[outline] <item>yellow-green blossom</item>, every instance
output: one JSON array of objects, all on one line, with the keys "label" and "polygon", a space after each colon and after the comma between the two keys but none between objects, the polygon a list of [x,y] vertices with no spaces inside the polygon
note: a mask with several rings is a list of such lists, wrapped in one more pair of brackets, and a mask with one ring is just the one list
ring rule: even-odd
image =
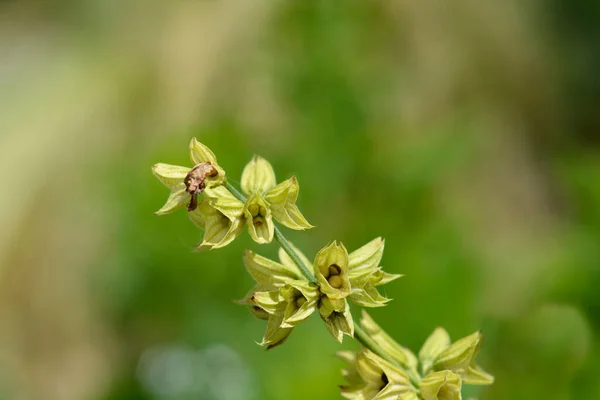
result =
[{"label": "yellow-green blossom", "polygon": [[480,367],[474,361],[479,351],[482,339],[481,332],[476,332],[451,344],[449,334],[442,328],[437,328],[427,340],[420,351],[419,356],[423,375],[427,375],[430,371],[438,371],[449,370],[457,374],[461,377],[463,383],[475,385],[488,385],[494,383],[494,377],[487,373]]},{"label": "yellow-green blossom", "polygon": [[461,393],[462,382],[460,376],[449,370],[444,370],[442,371],[434,372],[426,376],[420,383],[420,393],[423,400],[462,400]]},{"label": "yellow-green blossom", "polygon": [[243,231],[244,225],[244,221],[240,218],[231,217],[223,213],[210,205],[210,201],[205,197],[198,205],[196,209],[188,213],[189,218],[199,227],[204,230],[204,235],[202,243],[197,247],[200,249],[215,249],[223,247],[230,243]]},{"label": "yellow-green blossom", "polygon": [[207,147],[193,138],[189,144],[190,157],[194,167],[191,168],[161,163],[155,164],[152,168],[153,173],[165,186],[171,190],[170,195],[163,207],[155,213],[161,215],[167,214],[184,207],[188,206],[190,212],[196,208],[197,196],[206,188],[214,187],[223,184],[225,180],[225,171],[218,165],[216,157],[212,151]]},{"label": "yellow-green blossom", "polygon": [[[347,298],[364,306],[382,306],[390,300],[380,295],[375,286],[388,282],[400,276],[384,273],[379,265],[383,251],[383,241],[379,237],[349,255],[342,243],[333,242],[319,251],[312,264],[302,252],[292,246],[305,265],[312,269],[317,281],[317,285],[309,283],[288,254],[282,248],[279,253],[280,263],[276,262],[250,252],[246,253],[244,261],[249,272],[258,283],[259,291],[270,292],[268,299],[276,299],[280,307],[276,310],[260,303],[252,294],[248,297],[248,303],[258,307],[272,315],[276,315],[281,328],[288,329],[293,326],[293,321],[306,319],[316,308],[332,335],[341,343],[343,335],[354,336],[354,326]],[[296,311],[293,299],[301,295],[306,299],[306,305]],[[281,320],[282,303],[285,299],[286,305],[286,316]],[[295,311],[295,318],[289,318]],[[214,190],[227,190],[222,187]],[[222,212],[229,212],[224,207]]]},{"label": "yellow-green blossom", "polygon": [[347,298],[357,304],[367,307],[379,307],[384,306],[391,300],[380,295],[375,287],[389,282],[402,276],[394,274],[385,273],[379,265],[383,254],[384,242],[382,238],[377,238],[349,254],[343,244],[334,242],[322,249],[317,255],[315,261],[314,272],[323,292],[331,299],[338,299]]},{"label": "yellow-green blossom", "polygon": [[241,184],[242,190],[247,197],[245,204],[223,186],[205,189],[205,194],[209,199],[209,204],[231,220],[241,220],[248,227],[248,231],[253,240],[262,244],[271,242],[274,235],[274,224],[273,219],[292,229],[300,230],[307,229],[312,227],[302,215],[295,204],[298,194],[299,187],[295,176],[276,186],[275,175],[271,166],[266,160],[260,157],[254,157],[252,161],[247,164],[243,172]]},{"label": "yellow-green blossom", "polygon": [[343,299],[347,297],[351,294],[351,284],[348,276],[349,268],[348,253],[343,244],[334,241],[327,246],[320,250],[316,256],[314,263],[314,273],[322,293],[332,300]]},{"label": "yellow-green blossom", "polygon": [[255,156],[244,168],[241,179],[241,189],[248,199],[245,210],[246,217],[253,222],[256,229],[250,232],[256,242],[262,240],[269,243],[273,237],[273,218],[286,227],[296,230],[304,230],[312,227],[301,213],[296,205],[299,190],[299,186],[295,176],[277,185],[274,171],[270,163],[260,156]]},{"label": "yellow-green blossom", "polygon": [[346,369],[342,371],[349,384],[341,387],[342,396],[347,399],[354,400],[366,400],[374,399],[385,400],[390,399],[413,400],[418,400],[417,390],[410,382],[409,376],[403,370],[378,356],[366,349],[363,349],[358,353],[347,351],[338,352],[338,357],[345,361],[348,365]]},{"label": "yellow-green blossom", "polygon": [[[293,177],[277,185],[273,169],[267,160],[256,156],[245,167],[242,176],[242,190],[247,197],[245,204],[225,188],[225,172],[218,164],[215,156],[210,149],[193,138],[190,144],[190,156],[195,166],[190,168],[160,163],[153,166],[153,174],[172,191],[166,203],[156,214],[166,214],[187,206],[189,216],[194,223],[205,230],[204,240],[199,247],[211,249],[223,247],[228,244],[240,234],[243,226],[247,226],[250,236],[258,243],[270,243],[274,235],[273,217],[282,224],[292,229],[301,230],[312,227],[297,208],[296,204],[299,188],[297,180]],[[198,200],[199,193],[204,193],[209,200]]]},{"label": "yellow-green blossom", "polygon": [[271,260],[247,250],[244,256],[244,263],[248,271],[257,282],[256,286],[241,303],[251,305],[254,315],[263,319],[267,318],[267,328],[262,341],[260,345],[271,348],[283,343],[296,325],[308,318],[316,309],[319,298],[318,288],[306,280],[296,266],[280,248],[280,263]]},{"label": "yellow-green blossom", "polygon": [[341,343],[343,340],[343,334],[354,337],[354,325],[348,302],[344,299],[333,300],[329,298],[321,293],[320,299],[318,305],[319,313],[327,328],[334,338]]},{"label": "yellow-green blossom", "polygon": [[[272,240],[274,232],[271,210],[262,198],[255,196],[248,199],[245,204],[234,196],[225,186],[217,186],[219,187],[205,189],[205,195],[208,200],[208,204],[231,221],[234,221],[242,227],[247,226],[249,234],[256,242],[261,244],[268,243]],[[242,232],[238,230],[237,234]]]},{"label": "yellow-green blossom", "polygon": [[364,309],[362,312],[362,317],[360,322],[363,329],[372,340],[383,349],[383,351],[387,354],[405,370],[411,372],[409,373],[417,374],[418,364],[418,359],[409,349],[400,345],[387,334],[370,316]]},{"label": "yellow-green blossom", "polygon": [[380,238],[376,238],[349,255],[343,243],[333,242],[319,251],[315,259],[313,267],[314,273],[322,293],[318,308],[321,316],[332,334],[338,341],[342,341],[343,334],[354,336],[354,327],[348,304],[347,299],[365,307],[380,307],[386,305],[389,300],[378,293],[376,286],[389,282],[401,276],[384,273],[379,264],[383,255],[384,241]]},{"label": "yellow-green blossom", "polygon": [[[418,358],[408,349],[400,345],[389,336],[364,310],[360,324],[370,339],[394,362],[389,364],[405,373],[410,379],[410,383],[414,389],[419,391],[420,399],[427,400],[461,400],[461,384],[487,385],[493,383],[494,379],[474,363],[481,341],[481,334],[477,332],[452,344],[446,331],[438,327],[427,340],[421,349]],[[396,397],[382,397],[381,391],[374,392],[376,379],[347,369],[342,372],[351,385],[347,387],[342,387],[342,394],[348,399],[361,399],[398,398]],[[358,364],[360,353],[352,353],[344,352],[340,355],[345,361],[351,364]]]},{"label": "yellow-green blossom", "polygon": [[[267,212],[272,214],[273,218],[283,225],[295,230],[302,230],[309,229],[313,227],[304,217],[296,205],[299,190],[298,181],[295,176],[278,184],[275,178],[275,173],[270,163],[262,157],[256,156],[246,165],[242,174],[242,192],[253,201],[248,204],[258,204],[258,214],[256,209],[250,209],[250,214],[255,218],[259,217],[269,218],[261,207],[265,207]],[[269,241],[273,238],[272,233]]]},{"label": "yellow-green blossom", "polygon": [[383,254],[385,242],[380,236],[358,249],[348,255],[348,275],[352,289],[349,299],[356,304],[366,307],[381,307],[386,305],[391,300],[380,295],[376,287],[390,282],[403,276],[399,274],[391,274],[384,272],[380,264]]}]

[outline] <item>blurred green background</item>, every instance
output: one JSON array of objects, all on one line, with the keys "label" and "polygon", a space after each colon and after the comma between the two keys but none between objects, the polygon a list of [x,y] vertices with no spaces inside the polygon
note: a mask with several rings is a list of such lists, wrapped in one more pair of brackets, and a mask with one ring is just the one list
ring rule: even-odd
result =
[{"label": "blurred green background", "polygon": [[342,363],[332,356],[338,349],[358,347],[350,338],[337,345],[316,316],[297,328],[285,345],[268,352],[257,346],[265,325],[230,300],[241,298],[253,284],[240,261],[243,248],[274,256],[277,246],[256,246],[246,233],[225,249],[206,253],[193,252],[202,236],[182,211],[162,218],[153,215],[169,194],[149,170],[156,161],[189,166],[187,146],[193,135],[213,149],[231,179],[239,179],[244,164],[256,153],[272,161],[280,181],[296,173],[301,186],[299,206],[316,230],[285,233],[310,256],[330,240],[339,239],[351,250],[380,235],[387,239],[383,263],[388,271],[407,275],[383,289],[395,301],[371,313],[395,339],[416,351],[435,326],[444,325],[455,340],[480,328],[486,337],[479,361],[498,381],[486,390],[465,390],[465,396],[486,399],[600,399],[600,3],[592,0],[508,1],[315,1],[4,0],[0,2],[0,399],[169,400],[338,399]]}]

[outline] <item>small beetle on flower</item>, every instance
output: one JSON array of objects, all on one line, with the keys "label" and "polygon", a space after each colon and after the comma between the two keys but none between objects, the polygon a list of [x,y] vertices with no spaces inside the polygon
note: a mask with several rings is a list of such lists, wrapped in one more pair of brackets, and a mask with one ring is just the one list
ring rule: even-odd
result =
[{"label": "small beetle on flower", "polygon": [[152,168],[153,173],[165,186],[171,190],[171,194],[163,207],[156,212],[157,215],[162,215],[170,213],[186,206],[188,207],[188,211],[194,211],[197,207],[197,196],[206,188],[222,185],[225,181],[225,171],[218,165],[217,160],[213,152],[207,147],[193,138],[190,143],[189,148],[191,161],[194,163],[194,167],[190,168],[161,163],[155,164]]},{"label": "small beetle on flower", "polygon": [[[156,214],[163,215],[187,207],[188,215],[195,224],[206,231],[199,248],[215,249],[223,247],[232,242],[246,225],[252,238],[258,243],[271,243],[274,233],[273,218],[290,229],[301,230],[312,228],[295,204],[300,190],[295,176],[277,185],[274,171],[270,163],[262,157],[256,156],[245,166],[241,180],[243,193],[249,198],[244,202],[237,198],[225,187],[226,179],[225,171],[218,165],[216,157],[210,149],[193,138],[190,143],[190,157],[195,166],[190,168],[160,163],[153,165],[152,172],[171,192],[167,202]],[[205,199],[199,200],[198,196],[204,192]]]}]

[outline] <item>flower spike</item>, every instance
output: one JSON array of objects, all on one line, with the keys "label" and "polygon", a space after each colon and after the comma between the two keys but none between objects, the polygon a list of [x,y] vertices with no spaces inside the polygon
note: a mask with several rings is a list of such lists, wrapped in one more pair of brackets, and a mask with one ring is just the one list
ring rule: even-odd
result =
[{"label": "flower spike", "polygon": [[192,138],[189,147],[192,168],[159,163],[152,167],[153,174],[171,191],[167,201],[155,214],[162,215],[187,207],[188,217],[205,232],[199,249],[214,249],[224,247],[236,239],[246,226],[253,241],[260,244],[271,243],[275,238],[280,245],[279,260],[275,261],[247,250],[243,258],[244,265],[256,284],[238,304],[245,305],[255,317],[266,322],[266,329],[259,345],[271,349],[284,343],[297,325],[317,312],[330,334],[341,343],[344,335],[356,338],[364,347],[357,351],[342,351],[337,354],[348,366],[341,372],[349,384],[340,387],[343,398],[354,400],[462,400],[461,389],[464,384],[487,385],[494,383],[494,378],[475,363],[482,340],[481,332],[476,332],[453,343],[447,331],[437,327],[423,345],[417,356],[394,340],[363,310],[360,325],[355,325],[350,309],[351,302],[363,307],[384,307],[392,300],[379,293],[378,287],[403,276],[386,272],[381,265],[385,244],[381,237],[376,238],[350,253],[341,242],[332,241],[318,251],[312,262],[303,253],[287,240],[275,224],[279,223],[295,231],[313,228],[296,205],[300,186],[295,175],[278,184],[273,166],[261,156],[254,156],[244,168],[241,178],[241,192],[226,181],[226,175],[210,148]]}]

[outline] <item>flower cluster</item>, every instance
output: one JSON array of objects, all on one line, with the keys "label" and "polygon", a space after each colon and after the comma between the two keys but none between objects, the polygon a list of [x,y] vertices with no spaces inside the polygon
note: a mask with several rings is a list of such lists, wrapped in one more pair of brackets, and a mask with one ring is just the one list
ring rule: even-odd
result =
[{"label": "flower cluster", "polygon": [[386,305],[390,300],[379,293],[376,287],[402,276],[384,272],[379,264],[383,255],[384,241],[378,237],[349,255],[342,243],[333,242],[318,252],[312,264],[300,250],[292,246],[294,251],[315,277],[317,282],[311,282],[304,276],[284,249],[279,249],[279,263],[249,251],[245,252],[244,263],[249,273],[256,280],[257,284],[241,303],[251,306],[255,316],[267,320],[267,328],[261,344],[270,348],[282,343],[288,337],[293,327],[310,316],[313,312],[318,311],[331,334],[341,343],[344,334],[354,336],[354,325],[347,300],[366,307],[378,307]]},{"label": "flower cluster", "polygon": [[296,205],[299,189],[297,179],[292,177],[278,184],[271,163],[257,155],[245,166],[241,178],[241,193],[227,182],[225,171],[218,163],[213,152],[194,138],[190,144],[190,157],[194,166],[190,168],[159,163],[153,166],[152,172],[171,192],[165,204],[156,214],[163,215],[185,207],[192,222],[204,230],[204,236],[199,248],[214,249],[228,245],[247,227],[250,237],[259,244],[270,243],[275,237],[280,245],[278,262],[247,250],[244,255],[244,266],[257,283],[240,303],[248,306],[253,315],[268,322],[261,345],[271,348],[284,343],[295,326],[317,312],[333,337],[341,343],[344,335],[354,337],[365,346],[358,352],[343,351],[337,354],[349,365],[343,372],[349,384],[341,387],[343,397],[356,400],[460,400],[462,384],[489,385],[495,379],[474,363],[481,341],[481,334],[477,332],[453,343],[445,329],[437,328],[427,340],[417,356],[397,343],[363,311],[361,326],[355,325],[350,310],[350,302],[363,307],[383,307],[391,300],[380,294],[378,287],[402,276],[385,272],[380,265],[384,249],[384,240],[377,238],[350,253],[341,242],[333,241],[319,251],[312,262],[276,228],[275,221],[293,230],[304,230],[312,228]]},{"label": "flower cluster", "polygon": [[452,343],[448,334],[443,328],[437,328],[423,345],[417,357],[409,350],[401,346],[382,330],[367,313],[363,311],[362,326],[370,337],[390,358],[386,360],[365,348],[357,352],[342,351],[337,355],[349,365],[343,372],[349,384],[341,387],[343,396],[348,399],[389,399],[414,400],[418,399],[429,400],[461,400],[461,384],[488,385],[493,383],[494,378],[473,362],[478,353],[482,337],[479,331]]},{"label": "flower cluster", "polygon": [[[152,169],[154,175],[172,191],[166,203],[156,214],[161,215],[167,214],[187,206],[189,219],[205,231],[200,248],[214,249],[224,247],[233,241],[243,230],[246,225],[249,233],[256,243],[270,243],[274,235],[274,219],[290,229],[304,230],[312,227],[303,216],[295,204],[298,196],[299,186],[295,176],[277,185],[275,174],[270,163],[261,157],[255,156],[246,166],[242,174],[241,181],[242,190],[247,199],[243,201],[236,197],[226,186],[226,177],[224,169],[219,166],[215,155],[210,149],[193,138],[190,144],[190,157],[195,166],[190,168],[160,163],[154,165]],[[203,193],[204,197],[198,201],[198,196]]]}]

